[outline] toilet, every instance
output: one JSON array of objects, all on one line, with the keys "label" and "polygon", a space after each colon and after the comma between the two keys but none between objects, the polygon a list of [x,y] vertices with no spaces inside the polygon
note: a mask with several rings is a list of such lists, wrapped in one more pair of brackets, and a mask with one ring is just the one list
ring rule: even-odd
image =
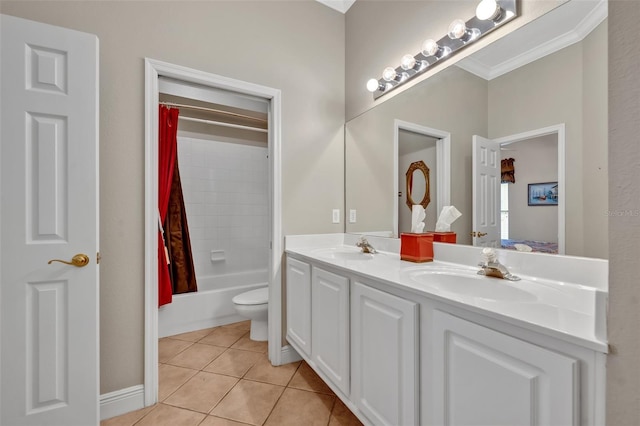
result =
[{"label": "toilet", "polygon": [[235,296],[232,300],[234,304],[237,313],[246,318],[251,319],[250,334],[250,339],[256,341],[268,341],[268,335],[267,319],[268,315],[268,287],[264,287],[245,292]]}]

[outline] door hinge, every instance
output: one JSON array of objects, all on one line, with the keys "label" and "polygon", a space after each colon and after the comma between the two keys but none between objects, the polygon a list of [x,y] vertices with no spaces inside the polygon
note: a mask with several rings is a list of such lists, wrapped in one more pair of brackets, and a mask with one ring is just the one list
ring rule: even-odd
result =
[{"label": "door hinge", "polygon": [[99,264],[100,264],[101,257],[100,252],[97,252],[96,257],[96,263]]}]

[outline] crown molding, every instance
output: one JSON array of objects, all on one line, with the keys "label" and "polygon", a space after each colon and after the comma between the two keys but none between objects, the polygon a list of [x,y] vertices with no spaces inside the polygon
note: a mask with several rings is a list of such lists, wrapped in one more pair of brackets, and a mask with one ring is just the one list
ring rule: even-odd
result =
[{"label": "crown molding", "polygon": [[558,36],[520,54],[493,66],[488,66],[484,63],[469,56],[455,65],[486,80],[491,80],[516,69],[562,49],[582,40],[601,23],[608,17],[608,5],[607,1],[600,1],[578,24],[577,26]]},{"label": "crown molding", "polygon": [[316,1],[342,13],[345,14],[348,10],[354,3],[357,0],[316,0]]}]

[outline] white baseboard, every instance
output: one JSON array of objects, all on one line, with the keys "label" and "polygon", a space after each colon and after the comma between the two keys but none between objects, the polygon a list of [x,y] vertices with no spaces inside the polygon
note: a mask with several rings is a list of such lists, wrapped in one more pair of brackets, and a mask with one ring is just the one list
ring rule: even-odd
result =
[{"label": "white baseboard", "polygon": [[101,421],[133,411],[144,408],[144,385],[137,385],[131,387],[111,392],[100,396],[100,419]]},{"label": "white baseboard", "polygon": [[302,358],[296,351],[292,346],[288,345],[281,348],[281,363],[282,365],[302,360]]}]

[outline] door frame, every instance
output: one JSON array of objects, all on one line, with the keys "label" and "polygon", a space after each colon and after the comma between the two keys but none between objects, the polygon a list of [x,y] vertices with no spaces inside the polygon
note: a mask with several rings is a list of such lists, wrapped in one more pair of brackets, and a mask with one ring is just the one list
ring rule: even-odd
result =
[{"label": "door frame", "polygon": [[394,184],[393,231],[395,238],[399,238],[399,216],[398,212],[399,202],[398,196],[399,186],[399,180],[398,176],[399,170],[399,134],[400,130],[404,130],[438,139],[436,142],[436,161],[437,167],[436,174],[437,178],[436,187],[436,213],[438,216],[444,206],[450,205],[451,143],[451,134],[448,132],[401,120],[395,118],[394,123],[393,159],[394,169],[393,173]]},{"label": "door frame", "polygon": [[565,175],[565,123],[559,124],[498,138],[492,139],[495,142],[499,143],[501,147],[509,144],[552,134],[557,134],[557,140],[558,162],[557,168],[558,174],[558,191],[559,195],[558,200],[558,254],[565,254],[565,212],[566,208]]},{"label": "door frame", "polygon": [[231,91],[241,94],[259,97],[269,101],[269,130],[268,143],[271,202],[271,247],[269,263],[268,353],[271,364],[278,365],[288,361],[286,348],[282,348],[282,307],[281,262],[283,254],[283,241],[281,221],[282,214],[281,169],[281,91],[276,89],[205,72],[148,58],[145,58],[145,268],[144,289],[145,293],[144,386],[145,407],[157,403],[158,389],[158,336],[157,239],[158,221],[157,216],[158,194],[158,151],[157,147],[158,127],[159,76],[170,77],[178,80]]}]

